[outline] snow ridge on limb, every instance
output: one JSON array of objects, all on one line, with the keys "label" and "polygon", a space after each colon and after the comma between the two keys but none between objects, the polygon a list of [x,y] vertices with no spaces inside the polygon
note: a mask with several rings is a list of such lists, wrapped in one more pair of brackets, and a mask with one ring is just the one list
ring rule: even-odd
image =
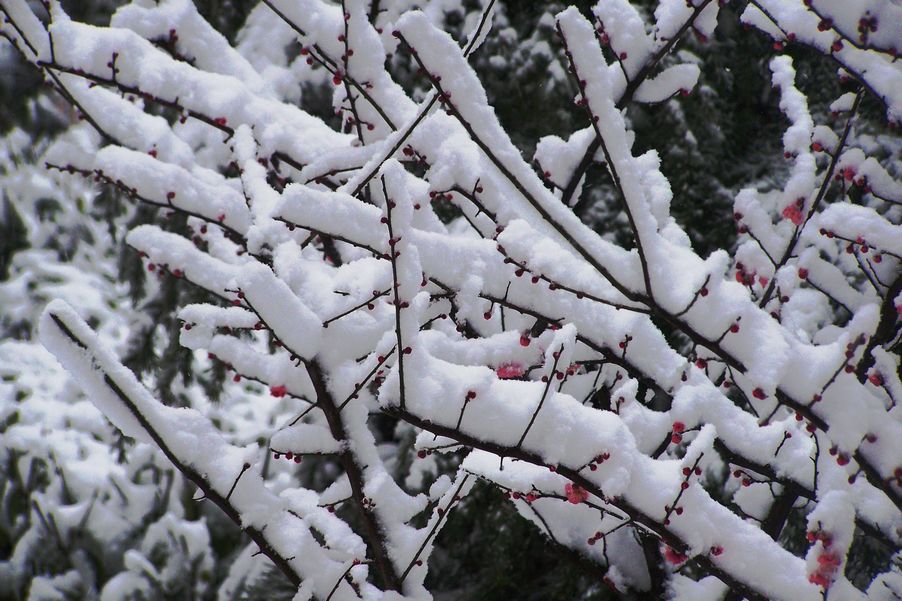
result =
[{"label": "snow ridge on limb", "polygon": [[[58,18],[40,31],[33,27],[28,30],[28,46],[35,48],[34,63],[53,77],[68,74],[105,84],[179,110],[231,134],[236,124],[253,124],[267,154],[281,154],[293,163],[299,165],[310,161],[322,151],[347,144],[349,138],[330,129],[320,120],[295,107],[257,94],[241,81],[230,75],[208,72],[177,60],[130,30],[93,27],[64,18]],[[4,0],[3,10],[19,10],[20,0]],[[279,127],[275,129],[265,116],[278,116]]]},{"label": "snow ridge on limb", "polygon": [[[321,0],[305,0],[298,2],[283,0],[264,0],[264,4],[282,18],[298,35],[313,59],[328,69],[339,85],[345,80],[351,85],[340,88],[342,92],[336,91],[336,107],[341,104],[340,100],[358,95],[362,98],[354,103],[355,119],[366,126],[361,132],[365,140],[382,138],[412,116],[415,105],[383,67],[386,53],[377,31],[369,22],[364,13],[365,2],[358,0],[347,1],[340,6],[327,4]],[[354,56],[346,56],[347,47],[358,50]]]},{"label": "snow ridge on limb", "polygon": [[[691,64],[679,64],[668,67],[657,76],[652,75],[662,60],[668,56],[687,31],[694,30],[701,39],[711,35],[717,22],[719,3],[713,0],[702,0],[696,3],[689,3],[678,0],[666,0],[659,3],[655,11],[654,39],[649,49],[649,36],[634,28],[634,36],[639,44],[611,48],[616,61],[607,67],[613,89],[611,94],[618,108],[623,108],[631,102],[661,102],[676,93],[689,94],[698,79],[698,68]],[[566,182],[562,191],[562,199],[565,204],[580,206],[579,197],[585,174],[594,162],[604,160],[599,154],[600,140],[590,126],[574,133],[566,143],[569,151],[581,157],[554,174],[556,181]],[[604,31],[604,18],[616,6],[614,13],[629,15],[630,20],[642,19],[632,8],[624,8],[621,4],[601,1],[592,9],[599,21],[598,39],[603,46],[610,46],[610,36]],[[630,77],[623,66],[625,60],[631,65],[640,65]],[[675,83],[681,83],[680,89],[672,89]],[[665,95],[668,89],[673,90]]]},{"label": "snow ridge on limb", "polygon": [[901,9],[890,0],[876,0],[858,3],[846,3],[841,0],[823,0],[816,2],[805,0],[755,0],[748,4],[741,17],[743,22],[760,29],[775,39],[779,44],[796,43],[805,44],[833,57],[849,74],[872,91],[885,105],[887,117],[891,122],[902,123],[902,67],[896,57],[899,51]]},{"label": "snow ridge on limb", "polygon": [[[612,279],[617,282],[633,280],[624,268],[623,251],[599,238],[548,191],[536,175],[523,160],[498,121],[486,98],[484,89],[450,37],[435,28],[421,12],[409,12],[396,24],[400,37],[411,49],[445,101],[445,105],[504,178],[517,189],[518,195],[508,201],[510,207],[501,207],[504,220],[519,216],[530,216],[530,221],[545,234],[562,241],[603,273],[616,269],[620,278]],[[631,295],[631,287],[620,284],[620,290],[628,299]]]},{"label": "snow ridge on limb", "polygon": [[[215,427],[195,410],[165,407],[153,398],[132,373],[123,366],[103,347],[89,328],[67,304],[55,301],[49,304],[42,317],[40,330],[41,340],[89,391],[95,402],[123,433],[145,441],[153,441],[176,467],[202,490],[207,497],[243,528],[266,556],[297,586],[308,577],[317,582],[312,576],[324,571],[338,575],[343,569],[342,564],[334,560],[316,540],[304,519],[287,504],[268,491],[254,467],[257,454],[254,449],[239,449],[225,442]],[[348,586],[340,589],[338,598],[356,598],[354,591]],[[317,598],[325,598],[326,592],[319,586]]]},{"label": "snow ridge on limb", "polygon": [[254,92],[266,96],[271,96],[263,80],[254,68],[229,44],[227,39],[210,25],[199,13],[194,3],[188,0],[166,0],[150,7],[142,6],[133,3],[120,7],[111,18],[111,26],[129,29],[151,41],[168,42],[173,44],[178,55],[203,70],[232,76],[244,83]]}]

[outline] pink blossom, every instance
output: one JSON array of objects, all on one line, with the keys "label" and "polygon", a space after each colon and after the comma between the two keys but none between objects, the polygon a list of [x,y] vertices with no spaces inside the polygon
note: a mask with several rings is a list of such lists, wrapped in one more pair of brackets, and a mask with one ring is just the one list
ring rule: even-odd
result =
[{"label": "pink blossom", "polygon": [[835,575],[838,571],[842,561],[841,557],[834,552],[825,552],[817,557],[818,568],[808,576],[809,581],[824,588],[828,588],[832,582]]},{"label": "pink blossom", "polygon": [[782,212],[782,216],[787,219],[791,220],[795,225],[799,225],[802,223],[803,217],[801,210],[796,204],[790,204],[785,207]]},{"label": "pink blossom", "polygon": [[496,371],[497,376],[502,379],[511,379],[521,377],[524,373],[523,364],[511,362],[499,365]]},{"label": "pink blossom", "polygon": [[664,556],[667,562],[673,565],[678,565],[684,563],[687,559],[687,555],[686,555],[675,550],[669,546],[665,545],[664,548]]},{"label": "pink blossom", "polygon": [[580,486],[568,482],[565,486],[565,491],[568,501],[573,504],[579,504],[588,499],[588,492]]}]

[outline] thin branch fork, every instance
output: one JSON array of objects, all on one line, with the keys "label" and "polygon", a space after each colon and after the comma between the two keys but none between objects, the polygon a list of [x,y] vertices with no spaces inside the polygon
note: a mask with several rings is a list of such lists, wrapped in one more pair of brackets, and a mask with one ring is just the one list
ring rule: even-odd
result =
[{"label": "thin branch fork", "polygon": [[483,152],[499,171],[514,187],[517,191],[539,214],[544,221],[554,228],[557,233],[564,238],[571,247],[610,282],[616,289],[628,299],[637,302],[642,302],[643,295],[627,288],[613,276],[606,267],[596,260],[594,256],[575,239],[572,234],[545,209],[540,202],[514,175],[455,106],[437,78],[428,70],[414,47],[410,45],[403,35],[399,34],[399,39],[409,48],[414,59],[427,75],[448,110],[461,124],[471,139]]},{"label": "thin branch fork", "polygon": [[402,301],[399,294],[400,284],[398,274],[397,257],[399,251],[395,251],[395,241],[392,217],[392,209],[395,204],[390,198],[388,194],[384,174],[381,178],[382,193],[385,201],[386,213],[385,223],[387,227],[389,237],[388,242],[388,257],[391,263],[392,277],[392,290],[394,303],[396,344],[399,352],[397,360],[399,380],[399,400],[401,408],[405,407],[406,402],[404,368],[404,356],[410,352],[410,347],[405,347],[402,339],[401,324],[401,313],[407,301]]},{"label": "thin branch fork", "polygon": [[[365,86],[361,84],[344,72],[343,77],[347,77],[348,83],[364,97],[367,101],[385,122],[391,130],[395,131],[397,127],[383,109],[367,91]],[[337,65],[319,45],[314,44],[312,47],[319,55],[310,55],[334,75],[338,70]],[[307,33],[274,6],[271,0],[261,0],[269,8],[301,37],[306,39]]]},{"label": "thin branch fork", "polygon": [[[375,163],[350,194],[357,197],[366,187],[369,182],[377,175],[385,161],[394,156],[405,144],[414,131],[431,112],[439,98],[439,94],[433,91],[428,99],[421,103],[417,114],[408,124],[404,126],[391,148],[382,154],[380,160]],[[470,56],[476,49],[475,43],[481,35],[488,22],[488,18],[497,0],[489,0],[484,9],[479,24],[472,34],[470,41],[464,51],[464,57]]]},{"label": "thin branch fork", "polygon": [[[815,490],[797,481],[778,475],[772,466],[759,463],[747,458],[731,449],[719,439],[715,439],[714,448],[721,457],[728,463],[756,473],[770,481],[783,487],[785,491],[791,492],[795,496],[811,501],[817,501],[817,496]],[[863,530],[867,530],[870,536],[878,540],[889,548],[893,548],[897,545],[876,527],[860,517],[856,516],[856,525]]]},{"label": "thin branch fork", "polygon": [[515,448],[519,449],[526,438],[545,402],[549,394],[552,384],[555,380],[555,376],[557,373],[557,368],[560,357],[565,347],[561,345],[560,349],[553,354],[553,360],[550,373],[545,376],[546,379],[543,391],[536,408],[531,417],[525,429],[518,440]]},{"label": "thin branch fork", "polygon": [[[828,56],[854,79],[863,86],[868,89],[875,98],[879,99],[882,104],[887,105],[889,104],[886,98],[878,93],[871,85],[864,76],[864,73],[844,62],[838,57],[836,53],[830,53]],[[775,27],[781,31],[785,37],[789,33],[781,26],[778,19],[773,15],[761,4],[760,0],[749,0],[748,3],[752,5],[768,18]],[[806,10],[810,10],[810,7],[806,6]]]},{"label": "thin branch fork", "polygon": [[769,283],[768,287],[759,303],[759,307],[765,307],[770,300],[774,292],[777,280],[776,275],[783,266],[785,266],[794,253],[803,231],[822,202],[832,182],[837,165],[843,150],[848,140],[852,125],[855,120],[863,94],[863,88],[859,88],[854,101],[841,136],[831,156],[829,165],[825,173],[817,194],[802,223],[796,227],[788,244],[783,254],[778,261],[774,263],[774,274]]},{"label": "thin branch fork", "polygon": [[346,316],[364,307],[369,307],[378,299],[389,294],[389,290],[385,290],[381,291],[374,291],[374,294],[369,298],[338,314],[323,321],[323,326],[326,327],[330,324],[341,319]]},{"label": "thin branch fork", "polygon": [[[366,537],[373,555],[375,565],[381,576],[385,587],[389,590],[400,590],[400,580],[390,557],[383,529],[378,522],[378,518],[369,503],[365,502],[363,469],[353,448],[344,448],[338,455],[342,467],[347,475],[352,491],[352,497],[361,515],[366,533]],[[332,437],[337,441],[349,440],[340,410],[348,400],[339,407],[328,389],[325,372],[317,359],[302,360],[300,353],[280,341],[284,349],[303,362],[316,394],[315,404],[325,416]],[[249,309],[256,313],[261,322],[276,336],[275,331],[245,297]],[[296,423],[300,416],[291,423]]]},{"label": "thin branch fork", "polygon": [[515,266],[517,269],[514,275],[518,277],[524,273],[529,273],[533,274],[532,279],[533,283],[544,281],[548,283],[550,289],[555,290],[559,289],[574,294],[578,299],[585,298],[593,301],[619,310],[623,310],[646,314],[650,314],[650,310],[641,306],[626,305],[615,301],[607,300],[589,292],[566,285],[557,280],[553,279],[549,276],[533,271],[529,266],[512,258],[507,255],[499,244],[498,250],[505,256],[505,262]]},{"label": "thin branch fork", "polygon": [[[339,460],[348,478],[352,491],[352,497],[361,514],[375,564],[387,590],[401,590],[402,577],[400,578],[390,557],[383,529],[378,522],[378,518],[369,504],[365,503],[363,467],[352,449],[345,449],[339,455]],[[348,437],[340,411],[327,387],[325,373],[317,360],[308,360],[305,364],[317,395],[317,402],[320,406],[333,436],[337,440],[347,440]]]},{"label": "thin branch fork", "polygon": [[424,539],[408,565],[400,577],[400,581],[404,581],[414,566],[417,565],[420,556],[429,542],[435,536],[439,529],[443,520],[450,514],[450,509],[456,501],[460,492],[470,477],[469,473],[462,478],[460,483],[453,494],[449,503],[444,509],[439,508],[438,514],[438,518],[430,531]]},{"label": "thin branch fork", "polygon": [[[689,18],[683,24],[674,36],[669,40],[642,66],[633,79],[629,80],[622,96],[615,103],[617,108],[621,109],[631,102],[636,92],[660,62],[673,48],[712,0],[703,0],[693,11]],[[576,191],[579,182],[585,174],[592,163],[595,155],[602,142],[597,133],[575,169],[563,191],[562,200],[564,204],[569,205],[573,195]]]},{"label": "thin branch fork", "polygon": [[651,285],[649,266],[639,230],[616,167],[613,162],[598,123],[600,117],[593,113],[582,80],[579,75],[575,60],[569,50],[566,38],[558,22],[557,29],[564,44],[565,52],[574,75],[580,87],[585,100],[585,107],[595,134],[595,138],[599,143],[605,157],[605,162],[611,175],[614,185],[621,198],[624,209],[634,237],[640,261],[645,289],[645,294],[653,300],[653,291]]},{"label": "thin branch fork", "polygon": [[[93,117],[77,100],[62,81],[58,74],[52,70],[38,65],[47,76],[53,81],[52,85],[63,97],[100,135],[106,141],[122,146],[121,142],[103,128],[99,124]],[[0,6],[0,11],[3,15],[5,20],[14,28],[34,56],[30,56],[20,48],[18,42],[4,33],[2,37],[6,38],[20,53],[26,62],[34,62],[38,52],[25,35],[19,26],[4,7]]]},{"label": "thin branch fork", "polygon": [[108,184],[116,187],[135,199],[150,206],[177,212],[193,217],[220,228],[225,232],[231,241],[246,249],[244,236],[233,228],[218,220],[184,208],[175,206],[168,200],[164,201],[155,200],[137,193],[135,189],[128,187],[121,182],[114,180],[99,170],[88,170],[75,167],[71,165],[59,165],[47,162],[44,166],[50,170],[54,170],[70,174],[77,173],[87,178],[99,179]]},{"label": "thin branch fork", "polygon": [[[67,90],[54,72],[64,73],[82,78],[94,83],[114,88],[125,94],[132,94],[179,112],[184,115],[191,117],[219,130],[226,134],[226,139],[231,139],[236,129],[219,119],[185,107],[180,103],[178,98],[171,100],[165,99],[141,90],[136,87],[124,84],[113,77],[105,77],[78,69],[60,64],[54,60],[44,61],[39,60],[34,63],[51,77],[57,84],[65,98],[91,123],[104,138],[120,146],[128,147],[103,129],[90,114],[77,101]],[[273,157],[289,165],[299,171],[303,169],[303,164],[283,151],[276,151]]]}]

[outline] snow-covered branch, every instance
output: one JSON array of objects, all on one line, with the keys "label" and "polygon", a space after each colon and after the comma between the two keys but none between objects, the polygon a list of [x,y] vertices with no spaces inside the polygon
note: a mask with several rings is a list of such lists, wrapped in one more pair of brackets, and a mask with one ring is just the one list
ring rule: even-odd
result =
[{"label": "snow-covered branch", "polygon": [[[688,54],[673,51],[690,30],[702,42],[715,34],[721,2],[662,0],[650,18],[626,0],[601,0],[588,17],[572,6],[551,19],[587,126],[565,138],[544,138],[532,163],[520,153],[470,60],[490,33],[495,0],[471,15],[463,42],[450,37],[434,13],[356,0],[261,1],[234,48],[185,0],[130,4],[117,12],[109,28],[72,22],[55,3],[38,19],[23,0],[0,0],[6,21],[0,30],[105,138],[96,154],[59,144],[44,158],[49,168],[115,187],[127,197],[184,218],[187,235],[156,225],[135,226],[126,237],[149,273],[186,280],[213,299],[181,308],[181,346],[288,407],[265,435],[267,450],[227,443],[203,409],[174,409],[160,404],[67,306],[53,302],[42,317],[42,338],[123,434],[157,445],[176,468],[241,527],[299,591],[299,599],[427,599],[425,580],[434,539],[478,479],[502,490],[518,512],[567,553],[593,565],[613,589],[625,592],[670,591],[675,599],[882,600],[902,593],[898,560],[864,584],[845,575],[854,541],[863,538],[897,551],[902,538],[902,437],[899,341],[902,310],[902,186],[879,144],[862,126],[866,103],[879,100],[892,124],[902,108],[902,87],[890,46],[896,7],[876,0],[866,4],[855,36],[852,12],[833,1],[749,2],[741,18],[783,43],[801,42],[830,56],[856,79],[855,88],[829,103],[839,125],[819,124],[791,58],[777,55],[768,65],[788,126],[782,139],[786,169],[772,190],[752,181],[734,197],[738,244],[703,256],[672,212],[673,193],[657,150],[638,151],[629,113],[633,104],[689,102],[703,72]],[[586,172],[602,161],[630,243],[600,232],[574,210]],[[266,478],[269,459],[290,468],[308,459],[328,466],[316,491],[283,474],[276,485]],[[309,110],[295,89],[317,77],[331,89],[335,128]],[[806,515],[810,545],[803,552],[780,541],[794,515]],[[393,68],[402,59],[420,71],[428,88],[410,94]],[[423,472],[441,469],[428,491],[416,492]]]}]

